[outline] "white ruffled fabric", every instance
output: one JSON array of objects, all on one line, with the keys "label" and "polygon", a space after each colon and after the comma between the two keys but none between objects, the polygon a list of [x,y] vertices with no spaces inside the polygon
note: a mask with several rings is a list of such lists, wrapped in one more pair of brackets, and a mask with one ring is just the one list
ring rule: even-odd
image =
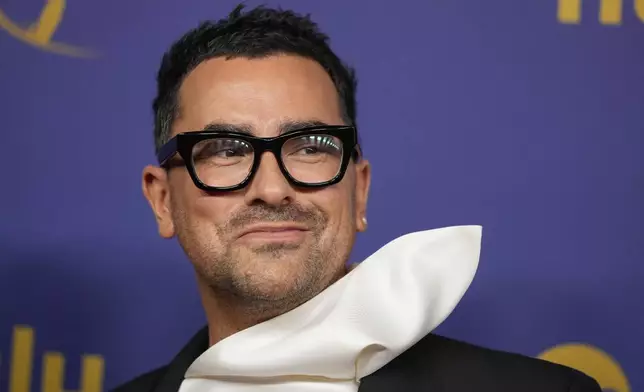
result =
[{"label": "white ruffled fabric", "polygon": [[481,226],[456,226],[407,234],[392,241],[362,262],[359,266],[308,302],[289,312],[235,334],[215,344],[197,358],[187,371],[179,392],[274,392],[356,392],[361,378],[378,370],[427,335],[448,317],[471,284],[478,266],[482,231]]}]

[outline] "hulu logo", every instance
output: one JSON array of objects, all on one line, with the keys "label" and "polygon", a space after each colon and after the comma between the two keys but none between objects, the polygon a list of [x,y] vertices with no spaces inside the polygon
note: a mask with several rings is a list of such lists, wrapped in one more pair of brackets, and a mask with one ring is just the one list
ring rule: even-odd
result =
[{"label": "hulu logo", "polygon": [[[593,0],[594,3],[599,3],[599,20],[601,24],[608,25],[620,25],[622,22],[622,17],[624,5],[622,0]],[[563,0],[558,0],[558,18],[561,23],[570,24],[577,24],[581,23],[582,5],[582,0]],[[643,23],[644,21],[644,0],[628,0],[633,2],[634,12]],[[583,0],[587,2],[590,0]]]},{"label": "hulu logo", "polygon": [[[35,338],[33,328],[26,326],[14,326],[10,361],[9,386],[8,392],[31,392],[33,371]],[[73,392],[64,388],[65,359],[62,353],[55,352],[45,352],[42,359],[41,392]],[[104,362],[102,357],[97,355],[83,355],[81,367],[80,387],[77,392],[102,392],[103,386]],[[0,391],[5,389],[0,384]]]}]

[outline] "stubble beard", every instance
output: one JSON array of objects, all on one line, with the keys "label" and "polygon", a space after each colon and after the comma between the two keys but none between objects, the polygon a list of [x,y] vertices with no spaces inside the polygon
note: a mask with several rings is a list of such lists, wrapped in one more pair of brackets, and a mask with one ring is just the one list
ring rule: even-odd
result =
[{"label": "stubble beard", "polygon": [[[201,282],[207,286],[213,296],[226,302],[250,316],[261,320],[268,319],[291,310],[312,298],[344,275],[344,262],[337,263],[337,257],[344,257],[337,252],[338,247],[336,243],[323,244],[323,235],[327,221],[324,215],[307,213],[311,229],[307,234],[308,238],[302,244],[267,244],[251,247],[237,247],[231,242],[224,243],[213,241],[213,237],[204,238],[203,231],[199,231],[197,227],[190,227],[184,219],[178,226],[179,242],[191,261]],[[264,216],[261,220],[270,221],[303,220],[303,218],[295,219],[292,211],[286,213],[271,211],[267,214],[276,213],[274,217]],[[231,223],[214,229],[220,241],[231,237]],[[251,216],[245,216],[238,219],[233,219],[234,226],[251,223]],[[342,270],[334,271],[333,267],[339,265]]]},{"label": "stubble beard", "polygon": [[[226,297],[241,306],[248,314],[263,315],[268,317],[286,312],[311,299],[326,287],[326,278],[328,267],[325,262],[328,258],[321,251],[316,238],[311,245],[269,244],[251,248],[235,249],[229,248],[223,257],[210,259],[205,266],[205,280],[212,292],[221,297]],[[302,257],[303,251],[307,254]]]}]

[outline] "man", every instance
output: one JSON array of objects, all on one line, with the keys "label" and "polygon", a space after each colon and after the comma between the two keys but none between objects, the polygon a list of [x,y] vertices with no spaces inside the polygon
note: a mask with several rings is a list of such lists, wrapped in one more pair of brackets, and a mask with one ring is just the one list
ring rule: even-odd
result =
[{"label": "man", "polygon": [[[243,14],[239,6],[224,20],[204,24],[180,38],[164,56],[158,76],[158,95],[154,103],[156,148],[160,166],[145,167],[142,187],[155,215],[162,238],[177,238],[196,271],[197,283],[208,323],[167,366],[143,375],[115,390],[121,392],[310,390],[378,392],[391,391],[485,391],[504,392],[557,391],[600,392],[597,382],[575,370],[535,359],[484,349],[429,333],[449,313],[466,288],[476,266],[471,263],[456,271],[452,264],[472,257],[477,250],[459,255],[419,280],[422,286],[437,287],[434,305],[422,307],[428,293],[415,298],[420,307],[412,309],[407,297],[386,302],[398,293],[405,293],[406,285],[387,281],[388,260],[432,236],[446,236],[410,258],[423,258],[455,234],[446,230],[403,239],[347,275],[345,268],[356,234],[367,228],[366,209],[370,179],[370,164],[362,157],[356,129],[355,75],[328,47],[327,39],[310,19],[290,12],[259,7]],[[377,340],[398,347],[388,352],[388,344],[352,343],[385,330]],[[369,312],[368,322],[347,327],[346,314],[359,318]],[[378,317],[393,306],[406,321]],[[335,372],[349,375],[335,378],[322,370],[336,366]],[[336,311],[348,302],[359,310]],[[461,287],[451,295],[438,287]],[[458,246],[453,249],[428,258],[440,260],[442,253],[459,252]],[[443,279],[440,274],[451,268],[454,273]],[[445,307],[436,317],[424,315]],[[268,368],[292,369],[269,373]],[[355,361],[338,366],[346,357]],[[335,321],[324,324],[335,311]],[[378,299],[378,289],[388,294]],[[456,300],[440,301],[450,295]],[[308,344],[320,346],[307,351]]]}]

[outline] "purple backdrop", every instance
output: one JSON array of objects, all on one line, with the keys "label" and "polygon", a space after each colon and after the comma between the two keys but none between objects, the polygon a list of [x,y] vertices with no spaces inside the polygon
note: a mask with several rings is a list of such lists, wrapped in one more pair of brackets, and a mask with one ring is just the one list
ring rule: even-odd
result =
[{"label": "purple backdrop", "polygon": [[[484,225],[483,255],[476,280],[460,306],[438,332],[488,346],[535,356],[562,344],[544,357],[588,371],[606,387],[621,392],[644,390],[644,312],[642,308],[644,269],[644,77],[644,0],[602,1],[584,0],[578,10],[574,0],[524,1],[505,0],[349,2],[280,1],[280,5],[311,14],[331,36],[334,48],[359,70],[359,124],[374,174],[369,210],[370,230],[360,237],[352,258],[359,261],[393,238],[407,232],[458,224]],[[154,219],[140,192],[141,168],[153,161],[151,103],[154,81],[161,54],[176,37],[202,20],[224,16],[237,2],[194,0],[81,1],[43,0],[0,0],[0,114],[2,175],[0,201],[0,392],[61,392],[55,377],[64,376],[63,389],[99,392],[169,360],[204,321],[189,265],[176,242],[158,239]],[[79,52],[60,46],[60,42],[82,48]],[[43,371],[54,379],[41,386]]]}]

